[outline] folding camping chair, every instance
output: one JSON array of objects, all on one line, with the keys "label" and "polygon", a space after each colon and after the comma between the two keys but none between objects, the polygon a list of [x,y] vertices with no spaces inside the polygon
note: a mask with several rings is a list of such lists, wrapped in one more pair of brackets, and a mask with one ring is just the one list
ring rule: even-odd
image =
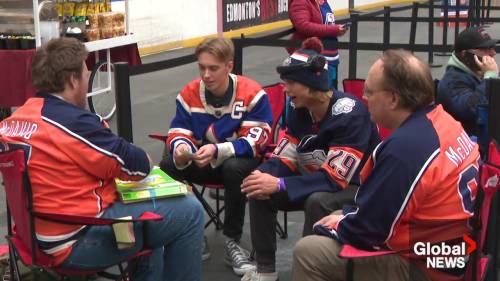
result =
[{"label": "folding camping chair", "polygon": [[[343,85],[343,89],[345,93],[348,93],[353,95],[363,102],[366,106],[367,104],[366,100],[363,97],[364,86],[365,80],[363,79],[345,79],[342,81]],[[382,140],[386,139],[391,133],[392,132],[388,129],[384,128],[377,125],[378,130],[380,136]]]},{"label": "folding camping chair", "polygon": [[[119,275],[104,272],[105,268],[97,268],[93,270],[77,270],[60,268],[54,265],[54,259],[40,250],[36,237],[35,218],[66,224],[81,225],[111,225],[115,223],[158,220],[163,220],[162,216],[147,211],[138,218],[127,220],[100,218],[54,213],[43,213],[34,211],[31,185],[29,180],[27,162],[25,156],[25,150],[18,144],[0,144],[0,148],[9,148],[0,153],[0,171],[2,175],[6,195],[8,236],[6,236],[9,246],[9,263],[11,280],[22,280],[18,265],[18,260],[30,267],[65,276],[87,276],[97,274],[108,279],[119,280],[129,280],[129,267],[123,268],[122,263],[132,262],[135,258],[150,254],[152,250],[144,249],[133,256],[116,264],[120,271]],[[32,270],[34,280],[36,280],[35,270]]]}]

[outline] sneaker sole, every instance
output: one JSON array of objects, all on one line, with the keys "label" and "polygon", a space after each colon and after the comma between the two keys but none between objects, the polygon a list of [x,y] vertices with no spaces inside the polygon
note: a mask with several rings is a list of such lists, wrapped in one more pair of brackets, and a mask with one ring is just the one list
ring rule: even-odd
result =
[{"label": "sneaker sole", "polygon": [[209,254],[203,254],[202,257],[202,261],[205,261],[211,258],[211,253],[207,253]]},{"label": "sneaker sole", "polygon": [[256,266],[253,267],[255,268],[249,269],[241,269],[235,268],[232,266],[232,262],[226,258],[224,258],[224,261],[226,265],[232,268],[234,273],[239,276],[243,276],[246,272],[250,271],[254,271],[256,270]]}]

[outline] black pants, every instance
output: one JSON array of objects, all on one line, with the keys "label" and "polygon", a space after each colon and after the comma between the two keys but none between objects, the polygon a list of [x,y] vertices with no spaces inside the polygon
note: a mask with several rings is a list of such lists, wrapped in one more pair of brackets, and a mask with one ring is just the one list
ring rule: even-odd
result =
[{"label": "black pants", "polygon": [[244,221],[246,197],[241,191],[241,186],[243,179],[249,175],[260,163],[260,159],[256,158],[229,158],[221,165],[214,169],[209,165],[200,168],[193,163],[183,170],[178,170],[175,166],[171,156],[166,155],[162,160],[160,164],[161,169],[178,181],[186,181],[199,184],[224,184],[225,212],[223,233],[228,237],[239,241],[241,237]]},{"label": "black pants", "polygon": [[357,186],[349,186],[344,190],[332,193],[328,192],[321,192],[313,193],[306,199],[300,202],[291,202],[286,192],[274,193],[269,200],[249,199],[251,232],[252,243],[256,253],[257,266],[258,272],[275,272],[276,233],[275,233],[277,210],[291,211],[304,210],[305,214],[303,233],[304,236],[312,234],[313,225],[320,219],[336,210],[341,209],[344,204],[352,204],[355,194],[357,190]]}]

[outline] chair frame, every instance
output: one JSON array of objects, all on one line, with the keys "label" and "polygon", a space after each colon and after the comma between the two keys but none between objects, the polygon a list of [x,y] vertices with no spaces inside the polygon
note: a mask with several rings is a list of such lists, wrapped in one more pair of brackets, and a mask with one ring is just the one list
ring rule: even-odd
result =
[{"label": "chair frame", "polygon": [[[481,281],[486,279],[488,270],[496,263],[496,253],[491,254],[484,251],[486,247],[484,242],[486,233],[491,232],[488,228],[488,221],[483,221],[483,219],[487,220],[487,214],[486,218],[482,216],[483,206],[487,206],[489,209],[488,214],[493,212],[491,203],[496,195],[497,199],[500,195],[498,192],[498,186],[493,192],[493,194],[486,194],[483,182],[483,165],[490,165],[498,169],[500,169],[496,164],[490,162],[487,153],[486,157],[487,161],[480,165],[480,171],[478,177],[478,183],[479,185],[476,196],[476,203],[474,207],[474,216],[469,220],[472,227],[472,231],[471,235],[473,240],[477,242],[477,250],[471,253],[470,259],[467,264],[467,268],[464,278],[468,281]],[[390,250],[372,251],[367,251],[358,249],[348,244],[344,244],[339,254],[340,257],[348,259],[347,268],[347,281],[353,280],[354,266],[353,259],[357,258],[393,254],[398,253]],[[491,151],[495,146],[492,141],[488,151]],[[492,237],[496,237],[498,233],[493,232]]]},{"label": "chair frame", "polygon": [[[33,269],[40,269],[49,272],[53,272],[61,276],[85,276],[97,274],[107,279],[129,281],[130,265],[124,268],[121,263],[132,263],[134,259],[141,256],[150,255],[152,251],[148,249],[143,249],[134,255],[116,264],[119,269],[120,275],[105,272],[106,268],[97,268],[93,270],[83,270],[65,269],[52,265],[53,259],[48,255],[42,252],[39,248],[37,243],[34,219],[37,218],[65,224],[82,225],[110,225],[117,223],[143,221],[158,221],[164,218],[159,215],[150,212],[146,212],[138,218],[131,219],[127,220],[89,217],[84,216],[35,212],[33,206],[33,196],[31,184],[29,177],[28,168],[24,150],[19,148],[0,152],[1,160],[7,159],[14,162],[15,168],[19,168],[22,178],[22,184],[26,197],[26,204],[29,222],[31,250],[30,256],[23,255],[20,249],[26,246],[19,235],[15,231],[15,227],[12,222],[12,214],[7,197],[6,201],[8,234],[6,236],[9,247],[9,262],[10,276],[11,280],[22,281],[18,263],[19,260],[28,266],[32,268],[33,280],[36,280],[36,275]],[[45,264],[40,263],[39,257],[46,259]],[[23,159],[24,163],[20,164],[14,161]],[[4,182],[9,181],[4,174],[3,178]]]}]

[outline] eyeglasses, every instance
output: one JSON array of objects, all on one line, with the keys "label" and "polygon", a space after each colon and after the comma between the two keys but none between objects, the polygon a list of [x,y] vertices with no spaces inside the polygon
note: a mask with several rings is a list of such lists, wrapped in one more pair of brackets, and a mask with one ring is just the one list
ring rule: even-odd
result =
[{"label": "eyeglasses", "polygon": [[367,88],[369,87],[364,87],[363,90],[363,97],[366,98],[370,97],[371,96],[375,93],[380,92],[389,91],[385,89],[381,89],[375,90]]}]

